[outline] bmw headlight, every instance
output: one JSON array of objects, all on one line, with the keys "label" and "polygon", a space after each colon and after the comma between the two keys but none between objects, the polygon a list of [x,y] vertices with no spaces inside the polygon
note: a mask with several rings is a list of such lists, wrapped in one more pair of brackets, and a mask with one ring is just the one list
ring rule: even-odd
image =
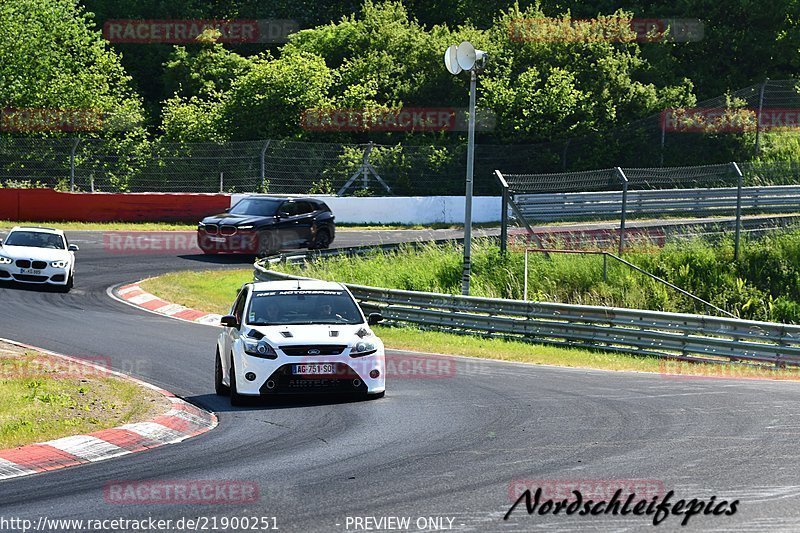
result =
[{"label": "bmw headlight", "polygon": [[360,357],[370,355],[376,352],[377,348],[375,343],[371,341],[360,340],[351,348],[350,355],[352,357]]},{"label": "bmw headlight", "polygon": [[258,341],[252,340],[244,340],[244,350],[246,354],[256,357],[271,359],[277,359],[277,354],[272,346],[264,339]]},{"label": "bmw headlight", "polygon": [[12,263],[12,259],[7,257],[1,256],[0,257],[0,264],[10,264]]},{"label": "bmw headlight", "polygon": [[61,260],[57,261],[50,262],[50,266],[54,268],[66,268],[69,263],[65,260]]}]

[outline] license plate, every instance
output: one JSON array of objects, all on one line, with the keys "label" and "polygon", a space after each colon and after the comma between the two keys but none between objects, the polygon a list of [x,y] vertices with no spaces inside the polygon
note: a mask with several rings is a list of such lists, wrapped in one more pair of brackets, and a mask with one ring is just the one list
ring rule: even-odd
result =
[{"label": "license plate", "polygon": [[41,270],[33,269],[32,268],[26,269],[21,268],[19,273],[21,274],[36,275],[41,275]]},{"label": "license plate", "polygon": [[292,366],[292,373],[295,375],[323,375],[334,374],[335,372],[334,364],[297,364]]},{"label": "license plate", "polygon": [[224,242],[227,240],[223,237],[208,237],[208,239],[212,242]]}]

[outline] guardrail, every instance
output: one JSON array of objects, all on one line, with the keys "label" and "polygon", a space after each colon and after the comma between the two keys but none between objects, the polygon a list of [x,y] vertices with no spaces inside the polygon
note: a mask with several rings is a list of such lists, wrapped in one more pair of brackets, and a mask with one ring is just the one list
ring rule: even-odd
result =
[{"label": "guardrail", "polygon": [[[628,190],[625,210],[628,215],[657,215],[661,216],[682,215],[709,216],[730,214],[737,207],[737,187],[719,188],[644,190]],[[619,218],[622,213],[622,191],[602,192],[526,194],[513,194],[513,201],[520,214],[530,221],[551,221],[586,218]],[[800,186],[742,187],[741,210],[769,213],[791,213],[800,211]]]},{"label": "guardrail", "polygon": [[[379,311],[388,321],[412,324],[456,333],[509,338],[545,344],[593,349],[702,362],[746,361],[750,362],[800,366],[800,326],[697,315],[631,309],[498,299],[388,289],[346,284],[366,313]],[[264,281],[299,278],[269,269],[270,260],[262,260],[255,263],[255,279]]]}]

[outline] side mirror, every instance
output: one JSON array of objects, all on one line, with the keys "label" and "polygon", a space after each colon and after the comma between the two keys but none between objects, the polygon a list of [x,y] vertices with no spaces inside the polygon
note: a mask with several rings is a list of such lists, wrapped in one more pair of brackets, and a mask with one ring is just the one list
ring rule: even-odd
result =
[{"label": "side mirror", "polygon": [[74,244],[70,244],[68,247],[68,250],[74,252],[80,251],[78,246]]},{"label": "side mirror", "polygon": [[221,325],[225,327],[238,328],[239,324],[237,318],[233,315],[226,315],[221,318]]},{"label": "side mirror", "polygon": [[377,313],[372,313],[368,315],[367,321],[368,325],[372,326],[377,324],[383,320],[383,316],[381,314]]}]

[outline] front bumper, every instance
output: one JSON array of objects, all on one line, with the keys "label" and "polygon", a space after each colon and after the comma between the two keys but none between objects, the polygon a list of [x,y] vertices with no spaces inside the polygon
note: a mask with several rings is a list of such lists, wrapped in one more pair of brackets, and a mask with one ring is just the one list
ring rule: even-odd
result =
[{"label": "front bumper", "polygon": [[21,269],[12,265],[0,265],[0,281],[14,281],[22,283],[63,286],[67,284],[69,276],[69,266],[64,268],[57,268],[49,266],[43,269],[39,269],[37,274],[24,274]]},{"label": "front bumper", "polygon": [[209,234],[203,229],[197,229],[197,239],[198,247],[205,252],[222,253],[233,253],[254,254],[258,252],[258,233],[252,230],[238,230],[234,235],[213,234]]},{"label": "front bumper", "polygon": [[[236,343],[234,350],[237,390],[241,395],[258,396],[265,396],[286,394],[341,393],[375,394],[385,391],[385,356],[382,348],[371,355],[355,358],[345,354],[334,356],[313,356],[304,357],[288,356],[279,351],[277,359],[265,359],[248,355],[243,350],[241,343]],[[333,374],[307,376],[291,374],[293,364],[332,363],[335,369]],[[375,378],[369,377],[372,371],[377,371],[380,375]],[[245,376],[249,373],[255,374],[255,378],[250,380]]]}]

